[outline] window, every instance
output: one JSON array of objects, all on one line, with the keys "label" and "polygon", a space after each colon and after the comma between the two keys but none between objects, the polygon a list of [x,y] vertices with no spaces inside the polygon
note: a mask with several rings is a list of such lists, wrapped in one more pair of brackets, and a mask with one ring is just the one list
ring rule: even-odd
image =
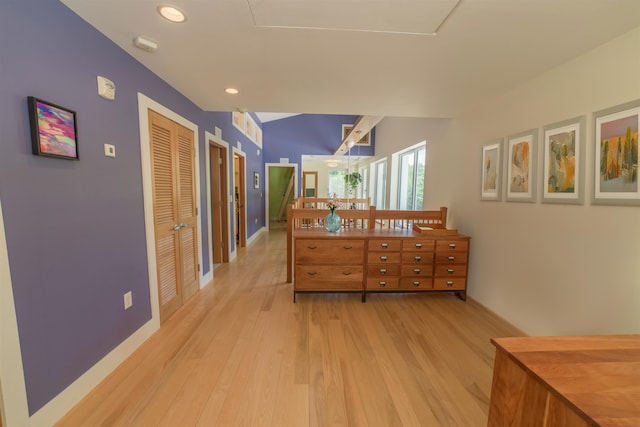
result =
[{"label": "window", "polygon": [[328,198],[334,193],[336,194],[338,198],[345,198],[346,196],[345,178],[346,170],[329,170],[328,174],[329,178],[328,187]]},{"label": "window", "polygon": [[423,206],[424,181],[425,167],[425,159],[426,149],[423,143],[421,146],[399,154],[399,170],[398,209],[407,210],[422,210]]},{"label": "window", "polygon": [[373,199],[372,203],[379,209],[385,209],[386,199],[386,181],[387,183],[386,170],[387,162],[385,158],[384,160],[377,162],[373,164],[373,171],[372,171],[374,180],[373,182],[374,186]]},{"label": "window", "polygon": [[368,167],[363,167],[359,169],[362,179],[361,183],[359,186],[358,191],[357,198],[365,198],[369,197],[368,187],[369,185]]}]

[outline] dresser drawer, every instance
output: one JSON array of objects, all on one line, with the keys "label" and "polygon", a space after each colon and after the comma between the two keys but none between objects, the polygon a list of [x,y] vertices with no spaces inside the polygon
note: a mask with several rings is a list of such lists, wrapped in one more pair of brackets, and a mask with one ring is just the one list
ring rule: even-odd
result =
[{"label": "dresser drawer", "polygon": [[425,253],[413,251],[408,252],[402,252],[402,264],[433,264],[434,254],[430,252],[431,253]]},{"label": "dresser drawer", "polygon": [[295,266],[295,279],[294,284],[296,289],[330,290],[339,289],[352,289],[357,290],[363,288],[363,267],[360,265],[342,265],[338,266],[332,265],[328,266],[302,265]]},{"label": "dresser drawer", "polygon": [[329,239],[325,240],[319,239],[297,239],[295,242],[295,260],[296,264],[363,264],[364,262],[364,239]]},{"label": "dresser drawer", "polygon": [[437,277],[465,277],[467,273],[467,266],[464,264],[452,264],[448,265],[435,265],[435,271],[434,275]]},{"label": "dresser drawer", "polygon": [[431,277],[433,274],[433,269],[432,265],[411,265],[407,266],[403,265],[401,269],[401,276],[424,277]]},{"label": "dresser drawer", "polygon": [[399,263],[401,258],[399,252],[373,252],[369,251],[367,258],[369,264],[380,263]]},{"label": "dresser drawer", "polygon": [[367,264],[367,272],[368,276],[400,276],[400,264]]},{"label": "dresser drawer", "polygon": [[399,251],[401,247],[401,240],[395,239],[369,239],[368,246],[369,251]]},{"label": "dresser drawer", "polygon": [[404,239],[402,242],[402,247],[403,251],[433,252],[435,247],[435,241],[430,239],[425,239],[418,238],[414,239]]},{"label": "dresser drawer", "polygon": [[468,252],[461,253],[452,252],[448,253],[435,253],[435,264],[466,264],[468,259]]},{"label": "dresser drawer", "polygon": [[446,240],[438,240],[436,244],[436,253],[467,253],[469,245],[468,240]]},{"label": "dresser drawer", "polygon": [[379,290],[394,289],[398,289],[399,285],[399,278],[395,277],[391,277],[387,278],[383,277],[372,278],[371,276],[367,278],[366,288],[369,290]]},{"label": "dresser drawer", "polygon": [[453,277],[449,278],[434,278],[434,289],[443,290],[464,290],[466,287],[466,279],[458,277]]},{"label": "dresser drawer", "polygon": [[410,290],[408,289],[417,290],[428,289],[432,289],[432,282],[431,278],[419,277],[414,278],[402,278],[400,281],[400,288],[403,289]]}]

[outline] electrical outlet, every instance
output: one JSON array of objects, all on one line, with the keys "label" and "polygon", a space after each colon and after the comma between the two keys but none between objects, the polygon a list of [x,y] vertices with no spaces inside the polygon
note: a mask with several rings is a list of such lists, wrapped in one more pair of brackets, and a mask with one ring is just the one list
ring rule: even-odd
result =
[{"label": "electrical outlet", "polygon": [[115,150],[115,146],[111,144],[104,144],[104,150],[105,156],[110,157],[116,157]]},{"label": "electrical outlet", "polygon": [[131,307],[132,305],[132,292],[130,291],[124,294],[124,308],[125,310]]}]

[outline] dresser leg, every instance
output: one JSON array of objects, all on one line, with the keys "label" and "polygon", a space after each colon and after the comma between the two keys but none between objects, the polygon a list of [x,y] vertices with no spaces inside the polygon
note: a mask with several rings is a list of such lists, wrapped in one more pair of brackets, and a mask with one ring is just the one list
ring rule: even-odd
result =
[{"label": "dresser leg", "polygon": [[365,303],[366,301],[366,293],[364,290],[362,293],[362,303]]},{"label": "dresser leg", "polygon": [[295,305],[296,301],[296,293],[297,292],[293,291],[293,302]]}]

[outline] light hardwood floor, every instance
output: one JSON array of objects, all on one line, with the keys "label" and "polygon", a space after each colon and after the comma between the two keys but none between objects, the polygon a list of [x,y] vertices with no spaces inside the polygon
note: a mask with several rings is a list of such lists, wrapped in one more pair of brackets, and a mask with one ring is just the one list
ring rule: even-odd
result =
[{"label": "light hardwood floor", "polygon": [[[358,294],[298,294],[297,303],[292,303],[292,285],[286,283],[285,233],[282,229],[263,234],[250,246],[240,250],[236,260],[216,268],[214,281],[194,296],[127,360],[59,422],[57,426],[319,426],[486,426],[494,356],[490,337],[518,336],[523,334],[470,299],[466,303],[449,294],[370,294],[363,305]],[[470,279],[471,286],[482,286]]]}]

